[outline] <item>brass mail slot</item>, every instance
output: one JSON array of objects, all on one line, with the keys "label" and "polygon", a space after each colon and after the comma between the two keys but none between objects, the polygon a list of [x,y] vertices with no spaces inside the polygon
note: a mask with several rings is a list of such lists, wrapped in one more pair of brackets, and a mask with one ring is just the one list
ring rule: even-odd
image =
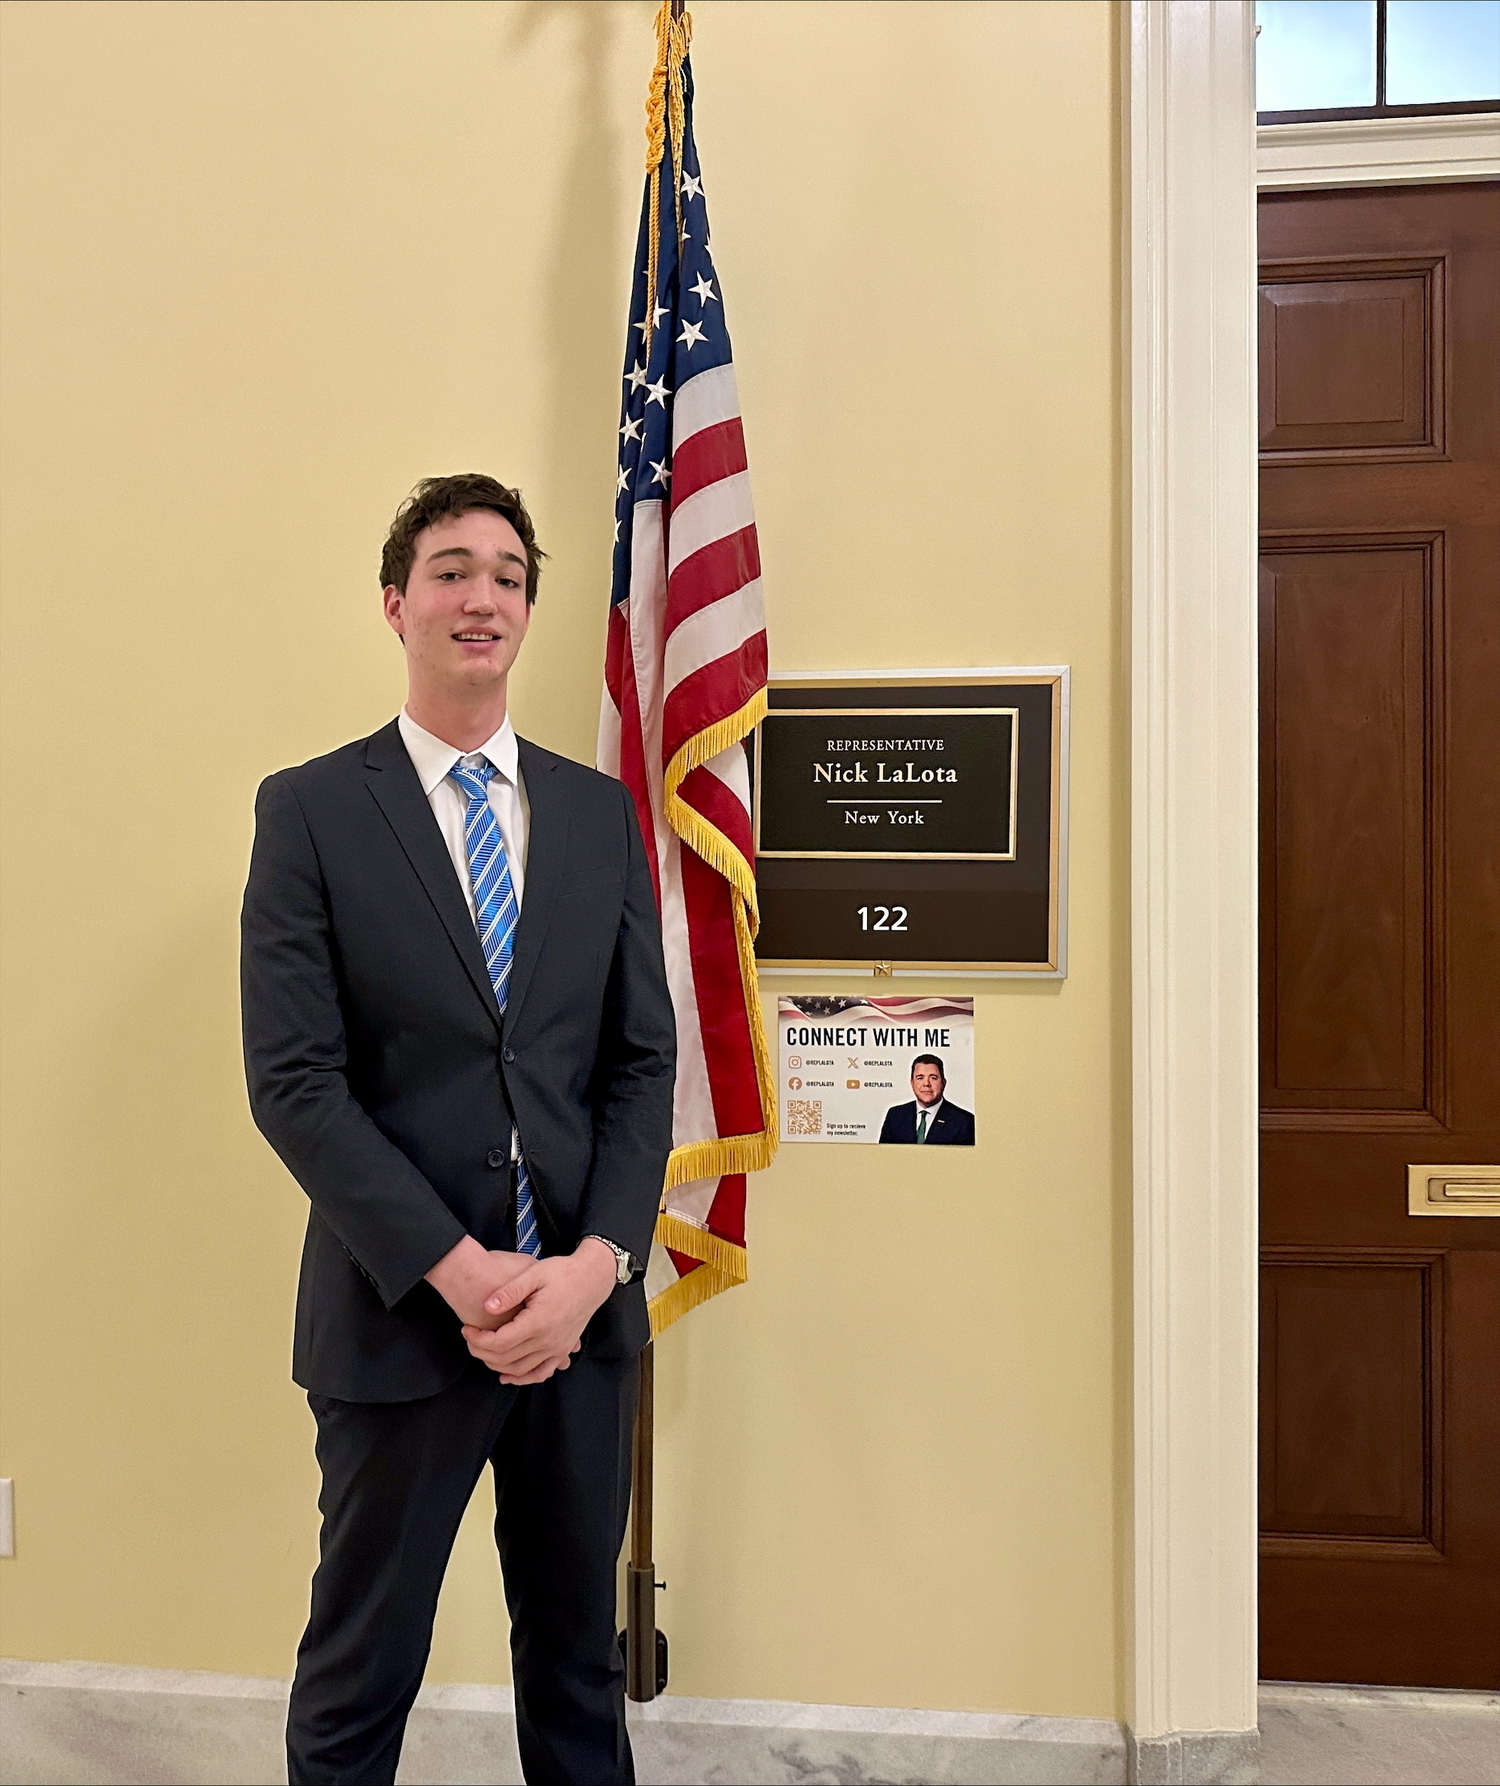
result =
[{"label": "brass mail slot", "polygon": [[1445,1164],[1441,1165],[1413,1165],[1408,1168],[1408,1211],[1413,1215],[1500,1217],[1500,1165],[1477,1166]]}]

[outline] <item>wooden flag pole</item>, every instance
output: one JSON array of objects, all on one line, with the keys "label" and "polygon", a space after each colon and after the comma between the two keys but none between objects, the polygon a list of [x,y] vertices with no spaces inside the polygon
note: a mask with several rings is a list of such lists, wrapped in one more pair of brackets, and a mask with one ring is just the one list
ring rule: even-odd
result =
[{"label": "wooden flag pole", "polygon": [[654,1346],[649,1342],[639,1356],[639,1400],[633,1429],[630,1540],[628,1568],[625,1646],[627,1696],[636,1701],[650,1701],[665,1688],[667,1679],[667,1644],[665,1635],[656,1629],[654,1597],[657,1587],[652,1549],[654,1436]]}]

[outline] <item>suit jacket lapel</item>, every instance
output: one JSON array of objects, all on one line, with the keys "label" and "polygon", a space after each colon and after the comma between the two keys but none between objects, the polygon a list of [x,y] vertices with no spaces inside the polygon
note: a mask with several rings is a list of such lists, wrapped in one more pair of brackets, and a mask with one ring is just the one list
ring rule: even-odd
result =
[{"label": "suit jacket lapel", "polygon": [[524,891],[508,991],[506,1027],[512,1034],[537,963],[555,902],[567,847],[570,815],[553,779],[558,761],[526,740],[518,738],[519,760],[529,812]]},{"label": "suit jacket lapel", "polygon": [[367,785],[422,883],[463,964],[497,1026],[501,1020],[477,932],[439,828],[401,738],[395,721],[369,738],[366,748]]}]

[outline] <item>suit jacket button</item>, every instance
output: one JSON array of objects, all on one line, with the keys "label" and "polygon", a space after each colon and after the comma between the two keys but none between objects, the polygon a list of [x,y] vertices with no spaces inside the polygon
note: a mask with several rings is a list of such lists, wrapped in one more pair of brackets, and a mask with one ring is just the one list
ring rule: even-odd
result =
[{"label": "suit jacket button", "polygon": [[515,1050],[508,1046],[503,1049],[502,1056],[503,1060],[508,1064],[513,1062],[515,1058]]},{"label": "suit jacket button", "polygon": [[490,1168],[499,1169],[508,1163],[508,1155],[505,1150],[498,1148],[490,1149],[486,1156],[486,1163]]}]

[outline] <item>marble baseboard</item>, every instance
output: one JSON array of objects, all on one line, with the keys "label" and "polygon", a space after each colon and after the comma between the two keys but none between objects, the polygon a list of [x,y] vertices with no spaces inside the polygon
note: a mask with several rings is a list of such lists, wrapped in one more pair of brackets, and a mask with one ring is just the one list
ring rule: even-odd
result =
[{"label": "marble baseboard", "polygon": [[[628,1709],[640,1786],[956,1786],[1114,1786],[1126,1778],[1125,1736],[1113,1721],[667,1697]],[[0,1662],[0,1781],[11,1786],[257,1786],[285,1779],[282,1743],[287,1685],[280,1681],[77,1663]],[[436,1685],[424,1688],[410,1720],[400,1776],[404,1786],[516,1786],[521,1778],[508,1688]]]},{"label": "marble baseboard", "polygon": [[[1138,1742],[1109,1721],[667,1697],[629,1711],[641,1786],[1031,1786],[1084,1782],[1217,1786],[1255,1779],[1254,1732],[1189,1733]],[[272,1786],[285,1780],[282,1743],[287,1684],[276,1680],[93,1664],[0,1662],[0,1781],[9,1786]],[[1259,1777],[1264,1786],[1500,1786],[1500,1694],[1264,1683],[1261,1690]],[[509,1689],[435,1684],[424,1688],[410,1722],[400,1779],[407,1786],[518,1786],[520,1778]]]},{"label": "marble baseboard", "polygon": [[1225,1786],[1255,1786],[1261,1779],[1259,1730],[1174,1733],[1167,1737],[1139,1739],[1127,1731],[1127,1777],[1132,1786]]}]

